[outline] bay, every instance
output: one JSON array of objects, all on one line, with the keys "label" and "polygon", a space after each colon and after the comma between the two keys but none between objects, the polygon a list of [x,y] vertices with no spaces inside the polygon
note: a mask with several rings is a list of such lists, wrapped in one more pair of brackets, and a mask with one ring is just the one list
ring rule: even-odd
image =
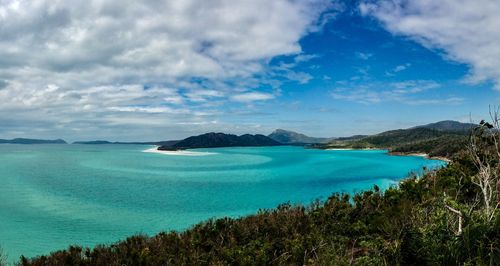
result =
[{"label": "bay", "polygon": [[138,233],[153,235],[161,231],[184,230],[197,223],[207,219],[227,216],[234,217],[255,213],[260,209],[273,208],[284,202],[307,204],[316,199],[325,199],[333,193],[353,193],[372,188],[374,184],[384,189],[396,184],[412,172],[421,173],[424,166],[431,169],[445,165],[444,161],[430,160],[416,156],[390,156],[383,150],[352,151],[348,150],[316,150],[290,146],[275,147],[196,149],[186,157],[142,152],[151,147],[142,145],[10,145],[0,145],[0,246],[12,262],[22,255],[29,257],[65,248],[69,245],[93,246],[97,244],[109,244]]}]

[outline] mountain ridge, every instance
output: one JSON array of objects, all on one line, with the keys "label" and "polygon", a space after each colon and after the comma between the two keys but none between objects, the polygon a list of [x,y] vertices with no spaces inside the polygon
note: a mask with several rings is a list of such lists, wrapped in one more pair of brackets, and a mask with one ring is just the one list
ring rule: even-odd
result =
[{"label": "mountain ridge", "polygon": [[275,129],[272,133],[268,135],[268,137],[283,144],[306,144],[325,143],[333,139],[334,138],[323,138],[311,137],[304,134],[289,130],[279,129]]},{"label": "mountain ridge", "polygon": [[103,140],[92,140],[90,141],[78,141],[72,142],[72,144],[89,145],[113,145],[117,144],[124,145],[156,145],[160,146],[165,145],[172,145],[180,141],[181,140],[172,140],[162,141],[142,142],[114,142]]},{"label": "mountain ridge", "polygon": [[471,123],[463,123],[458,121],[450,120],[442,120],[444,121],[440,121],[419,126],[413,127],[414,128],[425,128],[432,129],[440,131],[467,131],[478,125]]},{"label": "mountain ridge", "polygon": [[62,139],[47,140],[41,139],[18,138],[13,138],[15,139],[6,140],[8,139],[0,139],[0,144],[67,144],[67,142]]}]

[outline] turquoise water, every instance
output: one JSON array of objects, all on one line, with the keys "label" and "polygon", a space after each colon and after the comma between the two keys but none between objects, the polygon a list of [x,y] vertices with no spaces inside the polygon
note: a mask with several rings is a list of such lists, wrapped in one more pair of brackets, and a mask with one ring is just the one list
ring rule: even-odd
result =
[{"label": "turquoise water", "polygon": [[0,245],[12,261],[21,255],[32,256],[64,248],[71,244],[90,246],[100,243],[111,243],[136,233],[154,234],[166,230],[181,230],[210,217],[237,216],[253,213],[262,208],[272,208],[283,202],[308,203],[317,198],[324,199],[334,192],[353,192],[371,188],[375,183],[385,189],[413,171],[419,171],[425,166],[431,168],[443,166],[444,162],[409,156],[389,156],[383,151],[329,151],[304,149],[300,147],[233,148],[203,149],[195,151],[208,151],[216,153],[204,156],[176,156],[141,152],[150,147],[141,145],[0,145]]}]

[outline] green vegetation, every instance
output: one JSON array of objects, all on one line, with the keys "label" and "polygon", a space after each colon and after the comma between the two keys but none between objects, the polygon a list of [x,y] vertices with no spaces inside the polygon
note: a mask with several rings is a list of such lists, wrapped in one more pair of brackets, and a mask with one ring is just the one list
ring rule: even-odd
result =
[{"label": "green vegetation", "polygon": [[450,157],[464,148],[468,138],[468,131],[461,131],[457,130],[451,131],[445,131],[423,127],[407,129],[393,130],[374,135],[369,136],[358,139],[336,140],[324,145],[316,145],[317,148],[343,148],[366,149],[371,148],[388,149],[392,152],[397,153],[426,153],[431,156]]},{"label": "green vegetation", "polygon": [[463,149],[467,141],[467,137],[460,135],[443,135],[443,136],[420,141],[411,143],[406,143],[393,146],[395,147],[390,150],[395,153],[411,153],[422,152],[427,154],[431,157],[443,157],[450,158],[459,151]]}]

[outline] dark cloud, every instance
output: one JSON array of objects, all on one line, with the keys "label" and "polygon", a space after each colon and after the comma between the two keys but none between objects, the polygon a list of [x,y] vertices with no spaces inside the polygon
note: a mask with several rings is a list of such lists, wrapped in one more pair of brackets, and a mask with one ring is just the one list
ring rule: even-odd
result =
[{"label": "dark cloud", "polygon": [[7,87],[8,84],[7,81],[1,80],[0,78],[0,90],[1,90]]}]

